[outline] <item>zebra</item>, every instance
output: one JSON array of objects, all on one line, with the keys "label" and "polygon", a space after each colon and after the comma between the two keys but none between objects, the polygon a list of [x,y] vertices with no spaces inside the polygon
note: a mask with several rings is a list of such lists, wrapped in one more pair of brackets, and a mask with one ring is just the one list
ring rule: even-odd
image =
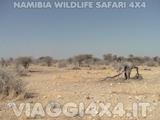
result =
[{"label": "zebra", "polygon": [[132,78],[137,79],[143,79],[143,77],[139,74],[139,70],[138,66],[136,66],[133,62],[123,61],[116,61],[118,62],[113,64],[117,66],[116,67],[118,72],[118,74],[111,77],[107,77],[102,80],[103,81],[107,79],[108,79],[112,78],[110,79],[115,78],[123,74],[124,74],[125,80],[127,80],[131,79],[131,73],[133,69],[136,69],[136,76]]},{"label": "zebra", "polygon": [[138,79],[140,75],[139,72],[139,70],[138,66],[134,65],[132,62],[121,62],[119,68],[120,73],[124,73],[124,76],[126,80],[131,78],[131,73],[133,69],[136,69],[136,78]]}]

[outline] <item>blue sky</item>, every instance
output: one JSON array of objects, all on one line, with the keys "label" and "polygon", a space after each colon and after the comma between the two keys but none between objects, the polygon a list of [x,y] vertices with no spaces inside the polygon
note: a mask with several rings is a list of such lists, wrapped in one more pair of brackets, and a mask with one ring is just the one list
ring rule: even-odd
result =
[{"label": "blue sky", "polygon": [[140,56],[153,56],[157,55],[160,56],[160,0],[144,0],[147,4],[147,8],[143,9],[13,9],[13,0],[1,0],[0,3],[0,57],[32,56],[36,57],[48,55],[57,58],[64,58],[78,54],[82,54],[89,53],[99,57],[107,53],[111,53],[119,55],[125,55],[132,54]]}]

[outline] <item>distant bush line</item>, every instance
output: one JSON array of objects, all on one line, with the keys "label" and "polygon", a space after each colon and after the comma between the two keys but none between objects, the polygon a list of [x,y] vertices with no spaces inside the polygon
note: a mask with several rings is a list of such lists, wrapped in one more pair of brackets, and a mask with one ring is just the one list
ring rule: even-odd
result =
[{"label": "distant bush line", "polygon": [[70,57],[66,59],[54,59],[53,57],[47,56],[43,56],[38,58],[28,57],[11,58],[7,59],[1,58],[0,63],[1,67],[7,67],[14,64],[15,65],[18,67],[19,66],[21,66],[25,68],[26,69],[28,69],[31,63],[32,64],[45,66],[49,66],[48,67],[55,65],[53,66],[61,67],[59,68],[65,67],[69,65],[73,65],[76,67],[88,67],[92,65],[110,65],[114,64],[118,60],[131,62],[137,65],[143,65],[147,66],[152,67],[160,66],[160,58],[159,56],[151,57],[146,56],[140,57],[142,56],[136,56],[132,55],[132,54],[127,57],[114,55],[112,54],[106,54],[101,57],[103,58],[98,58],[94,56],[91,54],[81,54],[79,55],[75,55],[77,56]]}]

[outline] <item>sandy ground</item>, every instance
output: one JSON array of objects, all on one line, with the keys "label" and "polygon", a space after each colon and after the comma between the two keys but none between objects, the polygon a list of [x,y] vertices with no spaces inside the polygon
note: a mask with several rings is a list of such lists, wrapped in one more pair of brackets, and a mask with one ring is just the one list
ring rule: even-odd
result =
[{"label": "sandy ground", "polygon": [[[35,72],[29,73],[29,76],[21,77],[21,78],[26,84],[26,90],[30,92],[30,93],[34,93],[34,97],[27,99],[14,99],[10,100],[10,99],[0,101],[0,120],[25,120],[29,119],[30,120],[34,119],[39,120],[41,119],[46,120],[159,120],[160,118],[160,78],[159,80],[160,74],[160,67],[146,68],[152,70],[144,70],[144,66],[140,68],[140,72],[144,78],[143,80],[112,80],[100,81],[107,76],[111,76],[116,74],[115,70],[109,67],[103,70],[89,70],[85,69],[79,70],[59,69],[54,67],[36,66],[32,66],[30,69]],[[74,103],[78,106],[80,103],[84,103],[86,109],[91,103],[95,103],[98,107],[100,103],[111,103],[111,107],[109,109],[112,113],[112,111],[118,103],[123,103],[126,113],[121,117],[114,114],[110,117],[105,114],[101,118],[97,112],[96,116],[86,115],[82,117],[80,115],[76,115],[73,117],[68,117],[61,113],[61,115],[57,117],[53,117],[46,115],[42,117],[38,116],[33,118],[32,117],[28,117],[24,114],[19,117],[16,117],[11,107],[10,109],[7,104],[11,102],[16,102],[17,106],[21,103],[30,103],[33,105],[37,102],[42,104],[45,109],[47,104],[52,101],[57,102],[63,107],[67,103]],[[137,117],[133,117],[128,113],[132,113],[132,103],[148,103],[151,105],[147,109],[147,117],[142,117],[140,109],[139,112],[140,112]],[[101,111],[99,108],[99,112]]]}]

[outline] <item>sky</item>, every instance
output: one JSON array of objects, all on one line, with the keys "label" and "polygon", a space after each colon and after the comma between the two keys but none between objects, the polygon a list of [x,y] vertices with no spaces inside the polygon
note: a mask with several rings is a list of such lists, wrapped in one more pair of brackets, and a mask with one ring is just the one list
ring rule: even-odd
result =
[{"label": "sky", "polygon": [[13,8],[13,2],[16,0],[0,0],[0,57],[4,57],[6,58],[10,57],[29,56],[37,57],[44,56],[51,56],[55,58],[66,58],[74,55],[81,54],[92,54],[98,57],[102,56],[104,54],[110,53],[127,56],[127,55],[132,54],[139,56],[160,56],[160,0],[143,0],[147,3],[147,7],[143,9],[77,9],[17,9]]}]

